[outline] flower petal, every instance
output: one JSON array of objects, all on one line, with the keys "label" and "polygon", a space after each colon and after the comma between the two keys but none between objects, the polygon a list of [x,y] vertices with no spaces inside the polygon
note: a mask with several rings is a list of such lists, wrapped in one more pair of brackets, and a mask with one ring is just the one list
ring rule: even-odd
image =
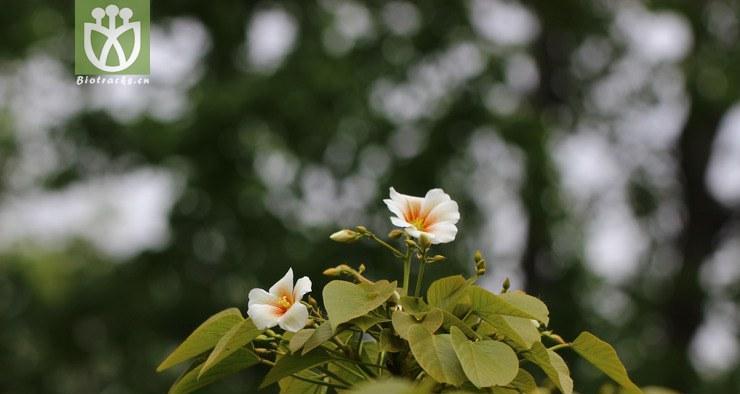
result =
[{"label": "flower petal", "polygon": [[399,218],[403,219],[405,216],[403,211],[403,207],[406,205],[402,205],[395,201],[391,199],[384,199],[383,201],[391,212]]},{"label": "flower petal", "polygon": [[421,208],[424,198],[412,196],[399,193],[392,187],[390,189],[390,201],[384,200],[391,211],[401,219],[408,221],[418,217],[421,210]]},{"label": "flower petal", "polygon": [[395,217],[390,217],[390,219],[393,225],[403,228],[412,227],[412,224],[408,223],[408,222],[401,218]]},{"label": "flower petal", "polygon": [[262,304],[251,304],[249,307],[247,312],[252,321],[258,329],[262,330],[268,328],[273,327],[278,324],[280,317],[281,309],[272,305]]},{"label": "flower petal", "polygon": [[404,230],[408,233],[407,234],[414,238],[418,238],[417,239],[421,237],[422,232],[415,228],[416,227],[410,226],[412,227],[408,227]]},{"label": "flower petal", "polygon": [[407,202],[420,203],[423,201],[423,198],[399,193],[392,187],[390,187],[390,198],[397,203],[402,207],[406,206]]},{"label": "flower petal", "polygon": [[451,200],[450,196],[443,191],[443,190],[439,188],[435,188],[428,191],[425,196],[422,203],[421,211],[421,215],[424,216],[428,215],[435,207],[443,203]]},{"label": "flower petal", "polygon": [[454,241],[457,233],[457,228],[454,224],[447,222],[441,222],[443,223],[438,223],[432,226],[427,229],[433,236],[431,240],[433,244],[446,243]]},{"label": "flower petal", "polygon": [[456,224],[460,219],[459,208],[457,202],[450,200],[441,203],[437,205],[429,212],[427,221],[431,223],[448,222],[452,224]]},{"label": "flower petal", "polygon": [[292,268],[289,268],[288,272],[277,282],[269,289],[269,293],[277,297],[288,296],[292,297],[293,289],[293,273]]},{"label": "flower petal", "polygon": [[296,332],[305,327],[308,320],[308,311],[304,304],[298,303],[294,303],[278,320],[279,326],[285,330],[291,332]]},{"label": "flower petal", "polygon": [[311,288],[312,284],[311,280],[306,275],[297,281],[294,287],[293,292],[293,299],[295,303],[299,303],[305,294],[311,292]]},{"label": "flower petal", "polygon": [[248,297],[248,306],[252,306],[254,304],[263,304],[276,305],[278,298],[274,295],[269,293],[262,289],[256,288],[249,291]]}]

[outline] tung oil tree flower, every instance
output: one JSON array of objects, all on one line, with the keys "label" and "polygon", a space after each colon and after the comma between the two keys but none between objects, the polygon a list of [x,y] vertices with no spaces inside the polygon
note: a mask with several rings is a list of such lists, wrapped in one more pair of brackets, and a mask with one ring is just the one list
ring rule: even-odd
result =
[{"label": "tung oil tree flower", "polygon": [[454,241],[457,233],[456,225],[460,218],[458,204],[447,194],[441,189],[437,188],[429,190],[423,198],[398,193],[392,186],[390,192],[390,198],[383,200],[391,212],[396,216],[390,218],[393,225],[403,228],[411,236],[418,239],[423,236],[427,236],[432,244],[446,243]]},{"label": "tung oil tree flower", "polygon": [[[247,319],[238,308],[230,308],[212,316],[203,323],[158,366],[158,372],[192,359],[192,364],[171,387],[169,394],[186,394],[243,369],[262,364],[269,367],[260,388],[278,384],[281,394],[312,393],[413,393],[417,394],[460,393],[524,394],[549,393],[574,394],[574,384],[567,365],[559,353],[569,348],[619,384],[621,394],[642,394],[642,390],[631,381],[614,348],[591,333],[583,332],[570,343],[549,328],[549,309],[542,300],[511,288],[507,278],[499,291],[494,292],[476,283],[491,267],[480,252],[474,252],[472,260],[473,276],[454,275],[437,279],[423,290],[424,268],[445,260],[444,256],[431,254],[436,244],[454,241],[457,234],[456,225],[460,217],[457,204],[440,189],[431,189],[423,198],[403,195],[391,188],[386,204],[395,216],[390,220],[397,227],[384,239],[364,226],[341,230],[331,235],[332,240],[347,244],[369,239],[388,250],[403,266],[402,286],[397,280],[371,280],[364,276],[366,266],[359,264],[356,269],[349,263],[325,269],[324,274],[333,278],[322,289],[323,307],[310,296],[305,304],[300,299],[311,290],[311,281],[305,276],[293,285],[293,269],[268,290],[254,289],[249,292]],[[409,278],[413,263],[418,263],[416,286],[411,296]]]},{"label": "tung oil tree flower", "polygon": [[249,293],[248,314],[258,329],[270,328],[278,325],[283,329],[290,332],[295,332],[305,327],[308,320],[308,311],[305,305],[301,304],[302,297],[311,291],[311,280],[305,276],[301,278],[293,286],[293,272],[291,267],[284,276],[267,291],[258,288],[252,289]]}]

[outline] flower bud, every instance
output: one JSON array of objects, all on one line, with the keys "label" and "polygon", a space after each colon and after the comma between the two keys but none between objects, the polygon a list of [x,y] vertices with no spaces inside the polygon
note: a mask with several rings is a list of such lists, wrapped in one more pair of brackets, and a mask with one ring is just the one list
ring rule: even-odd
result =
[{"label": "flower bud", "polygon": [[399,291],[394,291],[390,298],[388,299],[389,303],[396,305],[400,300],[400,294],[397,292]]},{"label": "flower bud", "polygon": [[361,273],[365,272],[366,268],[365,264],[361,263],[358,268],[357,272],[360,274],[363,274]]},{"label": "flower bud", "polygon": [[416,242],[411,239],[407,239],[405,242],[407,245],[408,246],[413,248],[417,247],[417,246]]},{"label": "flower bud", "polygon": [[330,237],[333,241],[345,243],[351,243],[356,241],[362,237],[362,235],[355,231],[347,229],[343,229],[332,234]]},{"label": "flower bud", "polygon": [[477,262],[484,260],[484,258],[481,253],[480,250],[476,250],[474,254],[474,259],[475,263],[479,263]]},{"label": "flower bud", "polygon": [[364,226],[359,225],[361,226],[356,226],[356,229],[358,233],[364,234],[369,233],[369,230]]},{"label": "flower bud", "polygon": [[394,229],[388,233],[388,237],[392,239],[395,239],[401,237],[404,233],[404,231],[399,229]]},{"label": "flower bud", "polygon": [[422,233],[420,237],[419,238],[419,243],[422,249],[428,249],[431,245],[431,240],[427,235]]},{"label": "flower bud", "polygon": [[326,276],[338,276],[341,274],[341,270],[335,267],[333,268],[329,268],[323,271],[323,274]]},{"label": "flower bud", "polygon": [[429,262],[433,263],[440,262],[446,260],[446,257],[441,255],[435,255],[429,259]]},{"label": "flower bud", "polygon": [[477,276],[481,276],[485,274],[486,272],[486,261],[485,259],[479,250],[477,250],[474,255],[474,258],[476,273]]},{"label": "flower bud", "polygon": [[312,307],[318,308],[318,303],[316,299],[309,295],[308,297],[308,301],[309,305],[314,306]]},{"label": "flower bud", "polygon": [[502,293],[506,293],[509,290],[510,286],[510,280],[508,277],[504,280],[502,288]]}]

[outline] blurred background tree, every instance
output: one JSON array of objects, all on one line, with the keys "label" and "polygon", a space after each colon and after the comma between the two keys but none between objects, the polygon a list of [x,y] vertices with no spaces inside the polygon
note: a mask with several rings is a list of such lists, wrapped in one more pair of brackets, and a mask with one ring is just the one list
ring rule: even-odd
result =
[{"label": "blurred background tree", "polygon": [[[71,2],[27,1],[4,3],[0,21],[0,321],[0,391],[10,393],[164,393],[175,376],[154,374],[158,361],[201,320],[226,306],[246,307],[248,289],[272,283],[290,266],[323,288],[322,268],[333,263],[367,264],[369,276],[400,275],[401,269],[374,247],[344,248],[327,240],[337,227],[364,224],[380,232],[391,229],[382,200],[391,184],[404,193],[419,195],[440,185],[462,205],[459,241],[442,249],[451,260],[430,270],[429,280],[472,265],[472,252],[481,247],[490,264],[485,286],[497,290],[505,277],[551,304],[552,326],[571,337],[584,327],[614,343],[639,384],[670,386],[689,393],[726,393],[739,391],[740,187],[740,55],[737,1],[672,2],[471,0],[460,2],[353,1],[323,0],[316,2],[152,1],[151,86],[76,86],[73,74],[73,14]],[[203,391],[234,394],[255,388],[262,370],[253,370]],[[583,364],[575,364],[576,389],[594,393],[604,380]]]}]

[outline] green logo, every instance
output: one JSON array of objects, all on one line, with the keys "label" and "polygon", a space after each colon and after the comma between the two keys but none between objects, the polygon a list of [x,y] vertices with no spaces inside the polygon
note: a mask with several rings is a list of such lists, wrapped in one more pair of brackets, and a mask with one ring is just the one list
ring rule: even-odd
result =
[{"label": "green logo", "polygon": [[150,14],[149,0],[75,0],[75,73],[79,75],[120,74],[149,75],[150,65],[149,49],[150,45],[149,38],[150,28],[149,24]]}]

